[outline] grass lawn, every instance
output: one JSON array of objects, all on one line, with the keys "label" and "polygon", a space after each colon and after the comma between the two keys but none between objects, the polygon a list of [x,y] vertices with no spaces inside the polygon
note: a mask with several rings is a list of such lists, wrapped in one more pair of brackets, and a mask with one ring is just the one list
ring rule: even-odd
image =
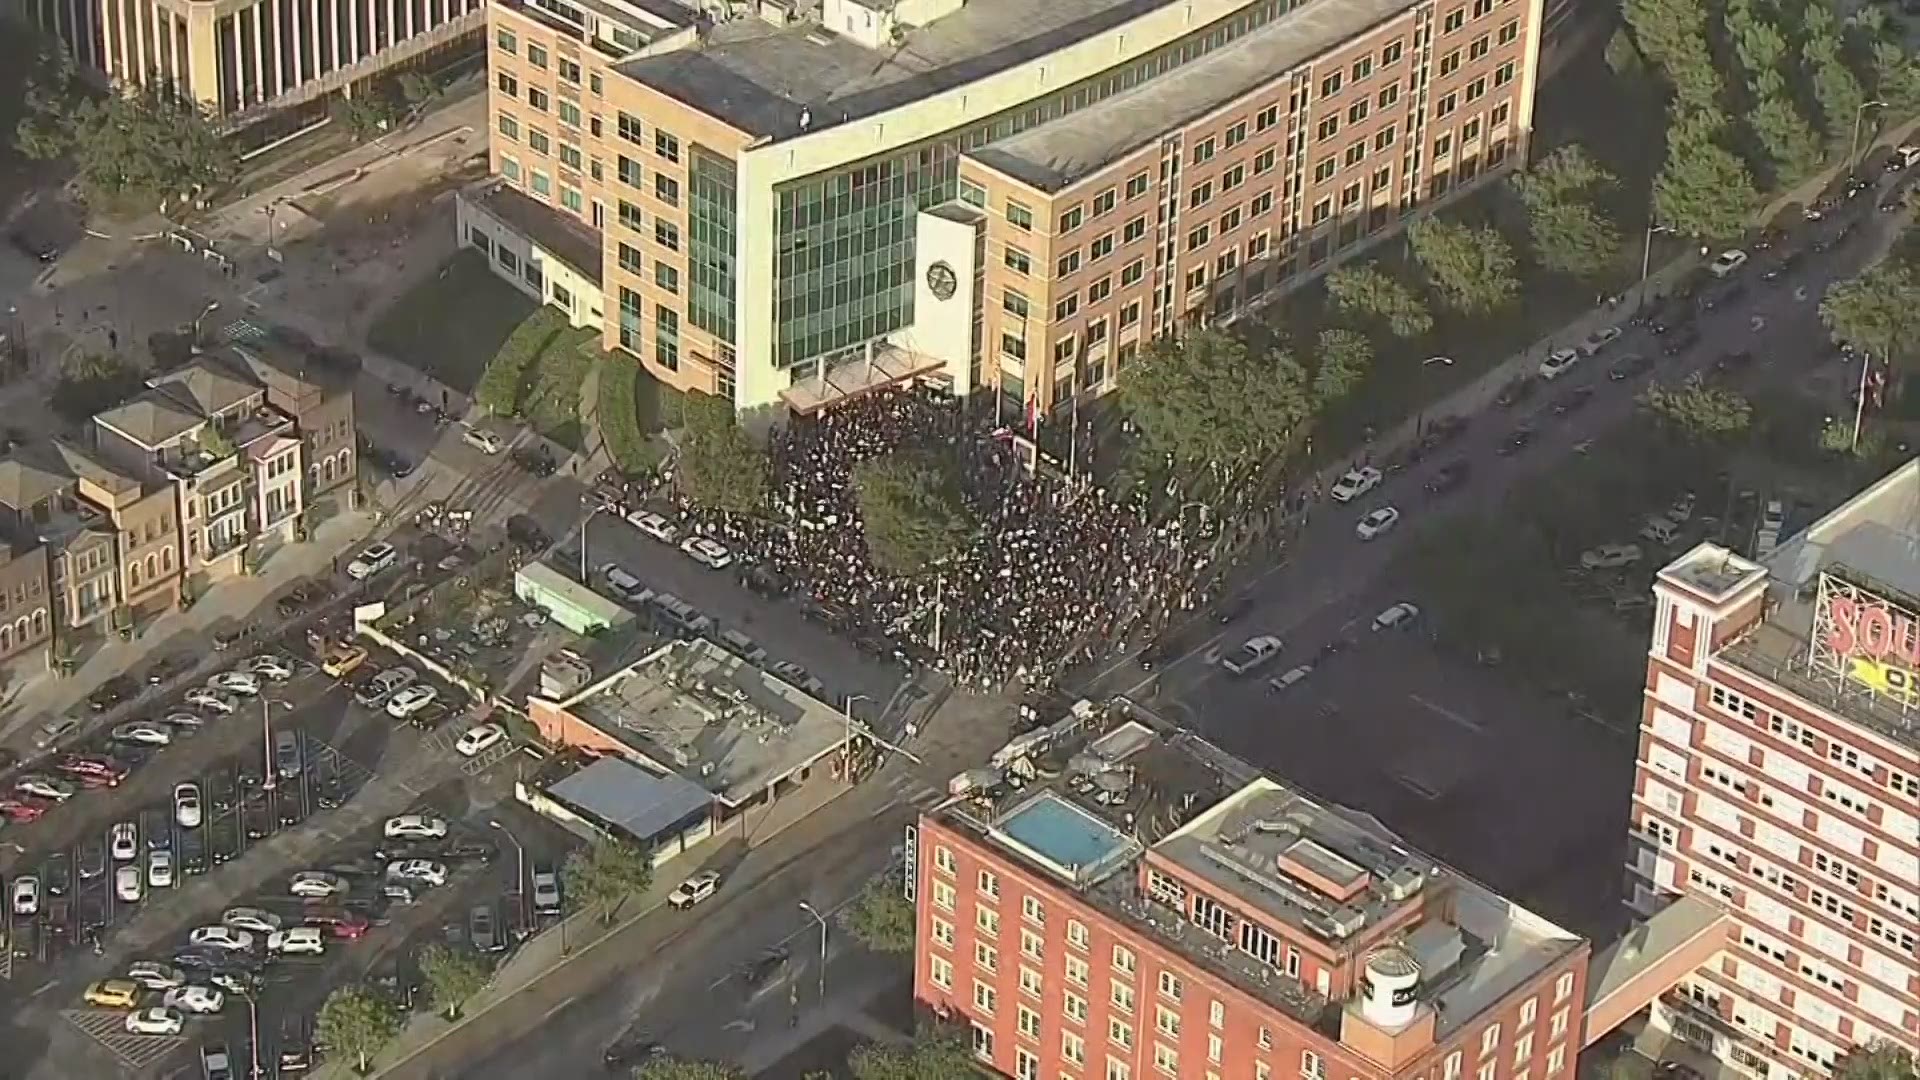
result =
[{"label": "grass lawn", "polygon": [[463,248],[436,274],[422,279],[377,316],[367,336],[372,347],[394,359],[420,369],[464,395],[471,395],[484,369],[514,329],[539,306],[491,272],[484,255]]}]

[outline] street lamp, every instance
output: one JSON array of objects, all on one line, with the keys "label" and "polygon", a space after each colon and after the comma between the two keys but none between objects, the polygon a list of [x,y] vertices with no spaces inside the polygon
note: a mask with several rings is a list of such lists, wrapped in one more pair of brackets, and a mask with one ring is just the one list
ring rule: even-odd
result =
[{"label": "street lamp", "polygon": [[269,792],[275,790],[277,771],[274,755],[273,734],[271,723],[271,709],[275,706],[289,710],[294,708],[292,703],[283,700],[261,698],[262,707],[263,733],[263,790]]},{"label": "street lamp", "polygon": [[257,1000],[254,994],[242,991],[240,995],[246,1000],[248,1007],[250,1039],[250,1080],[263,1080],[264,1074],[260,1053],[260,1043],[257,1008]]},{"label": "street lamp", "polygon": [[1671,226],[1657,224],[1650,221],[1645,233],[1642,265],[1636,309],[1645,306],[1647,282],[1650,272],[1650,262],[1652,237],[1657,233],[1675,234],[1677,230]]},{"label": "street lamp", "polygon": [[807,913],[819,923],[821,929],[819,978],[818,991],[820,1000],[824,1003],[828,939],[828,922],[819,912],[808,903],[803,901],[798,904],[799,908]]},{"label": "street lamp", "polygon": [[192,344],[197,348],[201,340],[200,336],[202,323],[206,316],[220,308],[220,301],[210,301],[206,306],[192,322]]},{"label": "street lamp", "polygon": [[516,850],[516,902],[519,906],[522,924],[528,923],[525,890],[526,881],[525,852],[522,845],[510,830],[497,820],[491,819],[488,822],[489,827],[502,833]]},{"label": "street lamp", "polygon": [[1857,152],[1861,122],[1867,109],[1878,107],[1884,107],[1889,103],[1877,99],[1864,102],[1857,108],[1854,120],[1847,163],[1849,177],[1853,176],[1855,159]]},{"label": "street lamp", "polygon": [[845,729],[845,752],[848,758],[850,771],[852,753],[854,720],[851,711],[854,701],[863,700],[873,704],[873,700],[869,695],[859,694],[854,694],[846,697],[843,706],[843,717]]},{"label": "street lamp", "polygon": [[588,549],[588,527],[592,519],[607,508],[603,503],[595,506],[583,518],[580,528],[580,579],[583,584],[590,584]]}]

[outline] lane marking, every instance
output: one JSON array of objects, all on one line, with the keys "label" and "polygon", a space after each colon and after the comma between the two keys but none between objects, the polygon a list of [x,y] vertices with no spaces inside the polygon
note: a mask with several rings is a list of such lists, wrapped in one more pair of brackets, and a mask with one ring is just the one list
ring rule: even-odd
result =
[{"label": "lane marking", "polygon": [[1484,732],[1484,725],[1480,722],[1416,694],[1408,694],[1409,700],[1439,715],[1445,719],[1463,728],[1478,733]]}]

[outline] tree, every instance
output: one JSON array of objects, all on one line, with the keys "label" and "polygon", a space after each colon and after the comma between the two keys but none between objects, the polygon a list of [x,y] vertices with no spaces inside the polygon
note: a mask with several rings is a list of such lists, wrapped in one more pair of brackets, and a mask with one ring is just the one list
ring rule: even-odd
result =
[{"label": "tree", "polygon": [[1529,227],[1534,249],[1542,265],[1549,269],[1577,277],[1596,277],[1612,267],[1619,257],[1622,242],[1618,231],[1603,214],[1590,205],[1575,202],[1553,204],[1532,211],[1529,216]]},{"label": "tree", "polygon": [[746,1073],[733,1066],[721,1063],[666,1058],[648,1061],[636,1067],[633,1073],[635,1080],[748,1080]]},{"label": "tree", "polygon": [[1920,1060],[1913,1052],[1885,1040],[1877,1040],[1871,1044],[1854,1046],[1836,1062],[1833,1071],[1833,1080],[1916,1080],[1920,1075]]},{"label": "tree", "polygon": [[1553,150],[1527,169],[1514,175],[1511,182],[1525,203],[1530,206],[1551,204],[1594,195],[1617,185],[1617,176],[1597,161],[1578,143],[1569,143]]},{"label": "tree", "polygon": [[327,997],[318,1014],[316,1028],[317,1039],[331,1050],[356,1060],[359,1073],[366,1074],[373,1057],[400,1032],[402,1017],[398,1005],[389,997],[363,985],[339,987]]},{"label": "tree", "polygon": [[1664,423],[1692,439],[1706,440],[1728,437],[1748,431],[1752,421],[1752,404],[1738,392],[1705,382],[1697,373],[1676,387],[1651,384],[1642,396],[1643,403]]},{"label": "tree", "polygon": [[595,419],[613,463],[624,474],[634,478],[649,473],[658,465],[660,455],[640,425],[638,403],[640,380],[646,377],[634,357],[621,351],[613,351],[602,356],[596,386]]},{"label": "tree", "polygon": [[1820,108],[1829,139],[1845,146],[1861,116],[1860,107],[1868,98],[1842,56],[1839,39],[1830,33],[1820,33],[1810,37],[1802,46],[1803,65],[1812,77],[1813,95]]},{"label": "tree", "polygon": [[1729,7],[1724,19],[1729,38],[1744,68],[1751,74],[1778,71],[1781,59],[1788,53],[1787,37],[1772,23],[1756,18],[1745,5]]},{"label": "tree", "polygon": [[612,924],[621,904],[634,895],[644,892],[651,885],[653,865],[648,852],[628,842],[615,839],[604,839],[585,850],[572,852],[561,868],[565,894],[580,907],[602,907],[602,923]]},{"label": "tree", "polygon": [[212,459],[223,460],[236,454],[239,450],[233,440],[217,427],[210,423],[202,427],[196,439],[202,452]]},{"label": "tree", "polygon": [[856,1049],[850,1057],[851,1070],[856,1080],[948,1080],[975,1075],[971,1053],[964,1040],[944,1030],[921,1033],[907,1045],[867,1044]]},{"label": "tree", "polygon": [[391,79],[380,79],[360,86],[349,94],[334,99],[330,111],[332,119],[346,128],[357,142],[384,132],[404,115],[404,107],[400,99],[400,89]]},{"label": "tree", "polygon": [[439,93],[440,89],[438,82],[429,75],[418,71],[406,71],[398,77],[397,88],[402,99],[410,106],[417,107],[429,101]]},{"label": "tree", "polygon": [[1642,54],[1658,67],[1673,86],[1676,100],[1689,109],[1709,108],[1716,102],[1721,88],[1706,37],[1707,12],[1699,0],[1624,0],[1623,14]]},{"label": "tree", "polygon": [[51,397],[52,409],[70,422],[79,423],[124,401],[139,391],[144,382],[144,374],[135,364],[116,354],[101,354],[71,351],[62,358],[59,375]]},{"label": "tree", "polygon": [[743,515],[763,513],[767,498],[767,459],[759,446],[737,425],[730,401],[708,395],[691,394],[683,408],[686,423],[677,481],[681,491],[695,502],[708,508]]},{"label": "tree", "polygon": [[959,481],[951,469],[927,455],[896,453],[868,459],[853,468],[852,480],[870,554],[877,566],[895,575],[915,575],[955,553],[969,542],[979,524],[962,497]]},{"label": "tree", "polygon": [[916,911],[902,893],[900,879],[895,875],[886,875],[868,883],[853,903],[841,917],[842,924],[850,935],[868,949],[882,953],[910,953],[914,949],[916,934]]},{"label": "tree", "polygon": [[1747,226],[1751,209],[1759,200],[1748,166],[1716,141],[1725,121],[1716,113],[1678,113],[1669,127],[1666,162],[1654,183],[1655,210],[1658,220],[1697,240],[1710,240],[1736,236]]},{"label": "tree", "polygon": [[16,129],[15,146],[26,156],[41,159],[69,158],[88,193],[99,199],[152,199],[164,205],[174,200],[193,197],[231,181],[238,168],[237,153],[198,104],[179,97],[160,85],[90,99],[65,73],[66,67],[55,67],[45,81],[30,88],[27,96],[28,114]]},{"label": "tree", "polygon": [[1155,340],[1119,387],[1119,406],[1141,428],[1139,447],[1150,460],[1167,464],[1174,471],[1212,467],[1228,470],[1258,461],[1279,452],[1311,413],[1304,369],[1283,351],[1255,358],[1244,343],[1216,330],[1199,330],[1178,339],[1170,337]]},{"label": "tree", "polygon": [[491,967],[477,954],[467,949],[455,949],[436,943],[424,948],[419,957],[420,968],[435,1007],[449,1019],[457,1019],[466,1003],[486,986],[492,976]]},{"label": "tree", "polygon": [[1897,42],[1879,41],[1872,45],[1872,54],[1876,93],[1879,98],[1888,102],[1888,108],[1895,116],[1909,116],[1920,112],[1920,58],[1911,54]]},{"label": "tree", "polygon": [[1361,332],[1331,327],[1318,335],[1315,371],[1313,375],[1312,390],[1315,403],[1322,408],[1347,395],[1364,380],[1374,357],[1372,344]]},{"label": "tree", "polygon": [[1824,163],[1824,150],[1818,135],[1786,93],[1777,92],[1757,96],[1747,120],[1756,137],[1767,152],[1777,179],[1789,183],[1812,176]]},{"label": "tree", "polygon": [[1407,230],[1411,247],[1436,289],[1451,307],[1465,314],[1488,313],[1509,303],[1518,292],[1515,259],[1507,242],[1494,228],[1469,226],[1429,217],[1414,222]]},{"label": "tree", "polygon": [[1377,262],[1345,265],[1330,272],[1326,279],[1327,291],[1340,311],[1382,319],[1395,336],[1405,339],[1424,335],[1432,330],[1432,319],[1423,301],[1406,285],[1381,268]]},{"label": "tree", "polygon": [[1886,259],[1854,278],[1830,286],[1820,306],[1820,314],[1836,343],[1850,343],[1874,356],[1894,361],[1919,355],[1914,346],[1920,339],[1920,283],[1911,267],[1901,262]]}]

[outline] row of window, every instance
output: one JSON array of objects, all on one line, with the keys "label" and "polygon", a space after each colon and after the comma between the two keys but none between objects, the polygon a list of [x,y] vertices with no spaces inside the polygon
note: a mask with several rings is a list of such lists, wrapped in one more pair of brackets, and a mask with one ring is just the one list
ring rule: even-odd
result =
[{"label": "row of window", "polygon": [[1719,710],[1765,730],[1786,742],[1797,744],[1813,756],[1820,757],[1823,745],[1827,761],[1849,768],[1897,794],[1920,798],[1920,778],[1876,763],[1856,749],[1838,740],[1818,737],[1812,728],[1772,712],[1751,698],[1715,684],[1709,688],[1709,701]]},{"label": "row of window", "polygon": [[[530,66],[543,70],[549,69],[549,54],[546,46],[528,41],[522,54],[517,32],[510,27],[500,27],[496,29],[496,46],[500,51],[513,55],[523,55]],[[582,84],[582,68],[578,61],[561,55],[552,65],[560,80],[576,87]],[[597,72],[589,73],[587,81],[591,92],[596,98],[604,95],[604,85],[602,75]]]}]

